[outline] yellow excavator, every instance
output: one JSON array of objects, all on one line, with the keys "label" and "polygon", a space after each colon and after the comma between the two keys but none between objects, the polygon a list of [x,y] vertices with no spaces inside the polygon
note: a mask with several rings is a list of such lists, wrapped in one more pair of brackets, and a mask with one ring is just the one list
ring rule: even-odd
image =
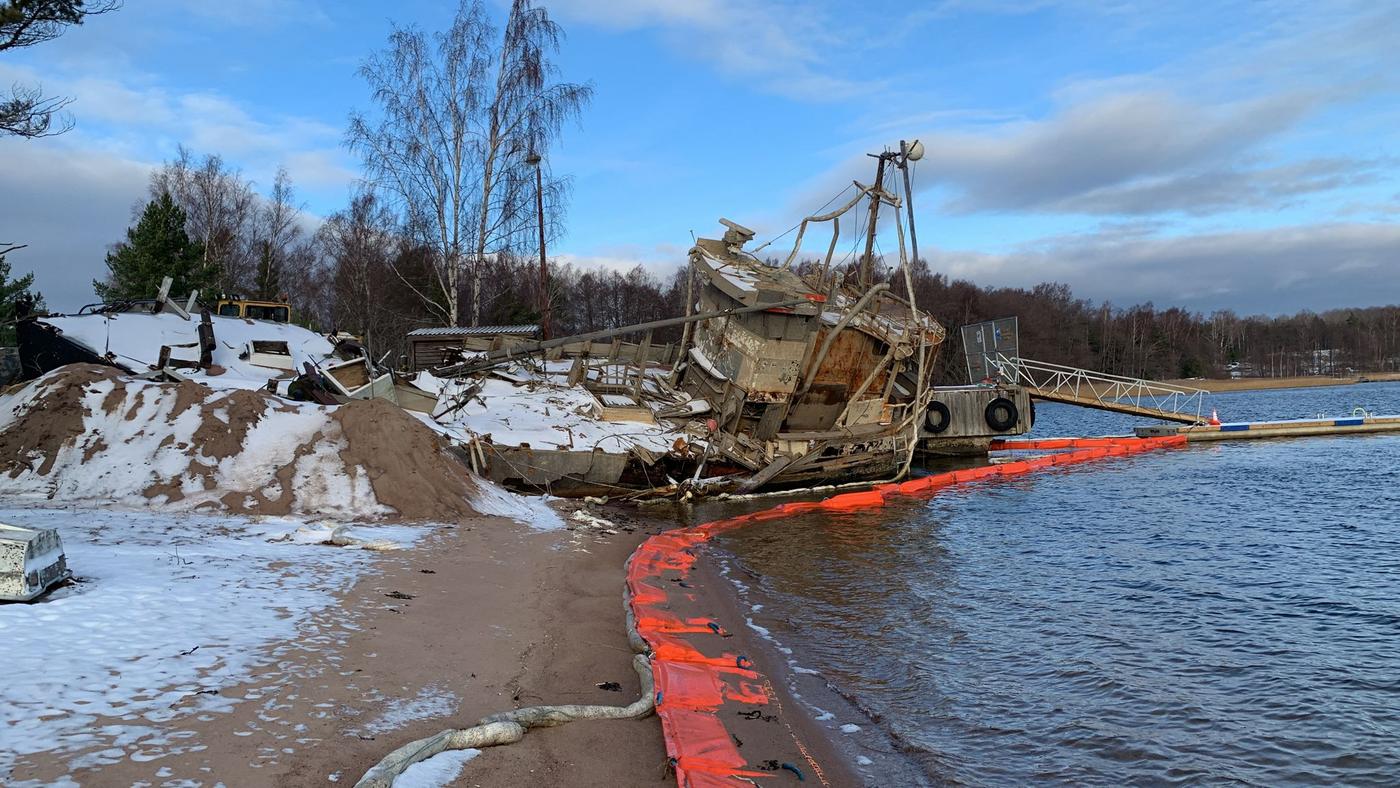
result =
[{"label": "yellow excavator", "polygon": [[290,305],[283,301],[258,300],[235,297],[221,297],[216,304],[216,314],[227,317],[238,317],[282,323],[290,323],[292,318]]}]

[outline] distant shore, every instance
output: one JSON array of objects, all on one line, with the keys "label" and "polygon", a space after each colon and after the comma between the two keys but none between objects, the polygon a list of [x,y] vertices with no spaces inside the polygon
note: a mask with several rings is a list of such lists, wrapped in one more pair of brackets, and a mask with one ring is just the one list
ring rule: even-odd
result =
[{"label": "distant shore", "polygon": [[1174,385],[1202,389],[1212,392],[1221,392],[1351,385],[1366,382],[1384,382],[1400,380],[1400,373],[1372,373],[1344,377],[1312,376],[1272,377],[1266,378],[1256,377],[1229,379],[1207,379],[1201,378],[1168,380],[1162,382]]}]

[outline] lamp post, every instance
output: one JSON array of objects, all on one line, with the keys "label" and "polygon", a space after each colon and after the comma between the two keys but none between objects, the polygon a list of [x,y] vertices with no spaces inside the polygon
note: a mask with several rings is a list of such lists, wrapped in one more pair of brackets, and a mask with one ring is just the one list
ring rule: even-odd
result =
[{"label": "lamp post", "polygon": [[542,338],[549,339],[551,332],[551,317],[552,307],[549,292],[549,283],[547,263],[542,184],[542,176],[541,155],[532,151],[524,161],[535,168],[536,178],[536,195],[539,235],[539,246],[540,262],[539,273],[541,325]]}]

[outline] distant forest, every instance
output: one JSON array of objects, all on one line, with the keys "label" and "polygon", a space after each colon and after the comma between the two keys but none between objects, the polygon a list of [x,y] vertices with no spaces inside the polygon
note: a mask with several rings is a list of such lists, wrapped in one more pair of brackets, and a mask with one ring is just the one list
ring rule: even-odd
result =
[{"label": "distant forest", "polygon": [[[1301,313],[1285,316],[1241,316],[1224,309],[1206,315],[1173,307],[1160,309],[1149,303],[1123,307],[1076,298],[1067,284],[1045,283],[1030,289],[985,287],[930,271],[921,261],[914,276],[917,304],[941,322],[950,332],[939,362],[938,380],[942,385],[968,382],[958,329],[963,325],[1010,316],[1018,317],[1023,357],[1129,376],[1159,379],[1243,376],[1347,375],[1400,370],[1400,305]],[[564,335],[684,314],[685,282],[683,269],[663,281],[639,266],[629,271],[583,271],[568,265],[552,269],[555,335]],[[497,260],[487,281],[497,284],[483,297],[484,323],[532,322],[537,319],[537,260]],[[657,332],[658,342],[676,338]]]},{"label": "distant forest", "polygon": [[[915,267],[916,302],[949,329],[936,378],[941,385],[968,382],[958,331],[963,325],[1010,316],[1019,318],[1022,355],[1036,360],[1154,379],[1243,376],[1347,375],[1400,370],[1400,305],[1278,316],[1241,316],[1226,310],[1205,314],[1145,304],[1123,307],[1076,298],[1067,284],[1043,283],[1030,289],[986,287],[931,271],[921,260]],[[179,211],[171,229],[200,256],[218,259],[216,281],[205,283],[205,290],[289,298],[298,322],[320,331],[345,330],[363,337],[375,356],[406,351],[405,334],[415,328],[445,324],[432,249],[402,232],[396,215],[371,192],[357,194],[347,208],[326,218],[314,232],[306,232],[292,184],[283,172],[268,197],[254,195],[251,184],[213,155],[199,161],[186,151],[151,176],[151,209],[169,194]],[[553,335],[562,336],[683,315],[686,288],[684,266],[662,278],[637,265],[628,271],[584,269],[554,260],[550,266]],[[480,325],[534,323],[540,319],[538,256],[505,249],[478,262]],[[656,332],[657,342],[678,340],[680,329]],[[471,281],[457,282],[459,300],[468,302]],[[113,260],[138,237],[114,247]]]}]

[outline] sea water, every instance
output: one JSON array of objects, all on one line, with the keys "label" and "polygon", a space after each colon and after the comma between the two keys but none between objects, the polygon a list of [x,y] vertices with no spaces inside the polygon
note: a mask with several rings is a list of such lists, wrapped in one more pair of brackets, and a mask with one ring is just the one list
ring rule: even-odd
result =
[{"label": "sea water", "polygon": [[[968,485],[858,515],[817,515],[760,523],[724,536],[717,545],[760,609],[753,620],[794,652],[794,659],[860,707],[916,762],[930,784],[1006,785],[1241,784],[1397,784],[1400,780],[1400,434],[1207,443]],[[1220,394],[1207,398],[1225,421],[1349,415],[1356,406],[1378,414],[1400,413],[1400,383]],[[1122,434],[1140,420],[1042,403],[1035,436]]]}]

